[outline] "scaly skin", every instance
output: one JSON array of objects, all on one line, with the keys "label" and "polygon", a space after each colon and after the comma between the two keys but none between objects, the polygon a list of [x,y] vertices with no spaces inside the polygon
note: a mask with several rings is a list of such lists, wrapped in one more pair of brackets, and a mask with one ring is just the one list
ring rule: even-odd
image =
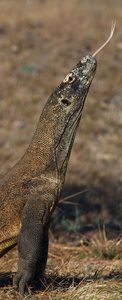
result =
[{"label": "scaly skin", "polygon": [[43,278],[45,268],[47,259],[48,249],[48,232],[51,216],[58,203],[64,182],[68,162],[75,136],[80,120],[85,100],[91,83],[95,74],[97,63],[95,59],[91,56],[85,56],[65,78],[52,94],[48,100],[42,112],[33,138],[23,157],[19,161],[0,181],[0,257],[8,251],[18,243],[19,260],[18,269],[13,282],[15,288],[18,288],[22,296],[26,286],[34,276],[37,278]]}]

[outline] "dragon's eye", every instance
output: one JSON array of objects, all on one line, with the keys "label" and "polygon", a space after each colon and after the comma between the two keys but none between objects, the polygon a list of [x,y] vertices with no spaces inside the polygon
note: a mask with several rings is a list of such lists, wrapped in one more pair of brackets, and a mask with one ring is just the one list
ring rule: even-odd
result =
[{"label": "dragon's eye", "polygon": [[61,102],[66,106],[68,106],[72,103],[70,101],[66,99],[62,99]]},{"label": "dragon's eye", "polygon": [[63,81],[63,83],[70,83],[74,82],[75,78],[75,75],[74,77],[72,73],[69,73],[65,78]]}]

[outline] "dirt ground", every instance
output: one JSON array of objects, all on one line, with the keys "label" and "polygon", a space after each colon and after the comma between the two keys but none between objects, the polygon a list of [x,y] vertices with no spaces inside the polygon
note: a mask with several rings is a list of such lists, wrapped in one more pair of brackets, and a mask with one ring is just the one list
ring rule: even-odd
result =
[{"label": "dirt ground", "polygon": [[[65,202],[60,202],[52,218],[50,236],[50,249],[46,276],[47,280],[44,291],[38,293],[30,294],[30,299],[121,299],[120,290],[120,275],[121,271],[120,256],[122,175],[122,100],[122,73],[121,69],[122,55],[122,5],[121,0],[104,0],[100,1],[94,0],[62,0],[39,0],[0,0],[0,7],[0,178],[20,159],[28,146],[34,133],[41,111],[51,93],[67,74],[83,56],[94,53],[109,36],[112,19],[116,19],[116,27],[114,35],[111,41],[97,56],[98,65],[96,75],[91,86],[85,105],[82,117],[75,140],[68,167],[62,198],[69,197]],[[11,289],[12,277],[17,268],[17,250],[13,249],[1,259],[1,270],[2,274],[0,294],[1,299],[19,299],[18,294],[13,295]]]}]

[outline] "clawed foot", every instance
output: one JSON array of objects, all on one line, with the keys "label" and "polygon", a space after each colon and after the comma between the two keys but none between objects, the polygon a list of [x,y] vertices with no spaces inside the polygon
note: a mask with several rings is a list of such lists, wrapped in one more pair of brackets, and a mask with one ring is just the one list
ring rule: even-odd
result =
[{"label": "clawed foot", "polygon": [[20,294],[20,296],[22,296],[23,297],[26,290],[28,293],[28,284],[30,280],[30,275],[28,271],[27,271],[24,273],[20,271],[18,271],[13,280],[13,285],[16,292],[18,290]]},{"label": "clawed foot", "polygon": [[20,296],[23,297],[25,293],[28,294],[29,294],[28,285],[33,289],[36,290],[40,290],[41,286],[43,286],[44,278],[43,279],[36,276],[36,277],[31,278],[31,279],[30,281],[30,277],[27,271],[23,275],[23,273],[18,271],[13,280],[13,286],[15,291],[19,291]]}]

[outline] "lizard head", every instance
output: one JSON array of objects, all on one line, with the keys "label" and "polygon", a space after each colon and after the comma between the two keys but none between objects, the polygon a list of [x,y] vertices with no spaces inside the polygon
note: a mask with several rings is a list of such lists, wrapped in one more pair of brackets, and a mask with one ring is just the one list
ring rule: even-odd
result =
[{"label": "lizard head", "polygon": [[46,109],[48,105],[49,105],[54,107],[55,115],[57,111],[58,108],[58,112],[64,113],[67,116],[71,113],[78,109],[82,110],[84,104],[85,98],[87,94],[91,83],[94,77],[97,65],[97,64],[96,60],[90,55],[85,57],[81,60],[78,63],[73,69],[71,72],[69,72],[61,83],[55,90],[50,97],[46,105]]},{"label": "lizard head", "polygon": [[80,60],[79,62],[73,69],[64,79],[61,83],[55,90],[49,98],[43,110],[41,117],[41,131],[43,131],[43,136],[45,136],[45,142],[47,139],[46,147],[52,148],[54,153],[55,148],[55,156],[58,163],[58,168],[61,170],[66,170],[66,167],[63,166],[67,164],[76,132],[81,116],[86,96],[89,90],[90,85],[94,77],[96,69],[97,63],[95,59],[91,56],[87,56]]},{"label": "lizard head", "polygon": [[87,56],[78,62],[78,63],[73,69],[64,79],[62,83],[65,92],[63,93],[61,93],[61,98],[60,100],[65,107],[65,108],[70,106],[71,105],[78,108],[80,107],[80,110],[82,110],[84,105],[85,97],[87,94],[91,83],[94,77],[97,65],[97,63],[95,59],[91,56]]},{"label": "lizard head", "polygon": [[[64,128],[70,124],[72,126],[74,122],[75,118],[77,118],[81,116],[81,112],[82,112],[86,96],[89,90],[90,85],[94,77],[97,65],[96,59],[89,55],[85,57],[81,60],[78,63],[67,75],[61,83],[55,90],[50,97],[45,105],[43,113],[47,115],[50,120],[52,119],[53,124],[51,126],[55,125],[54,126],[55,137],[59,132],[59,136],[63,130],[64,133]],[[57,130],[57,134],[56,133]]]}]

